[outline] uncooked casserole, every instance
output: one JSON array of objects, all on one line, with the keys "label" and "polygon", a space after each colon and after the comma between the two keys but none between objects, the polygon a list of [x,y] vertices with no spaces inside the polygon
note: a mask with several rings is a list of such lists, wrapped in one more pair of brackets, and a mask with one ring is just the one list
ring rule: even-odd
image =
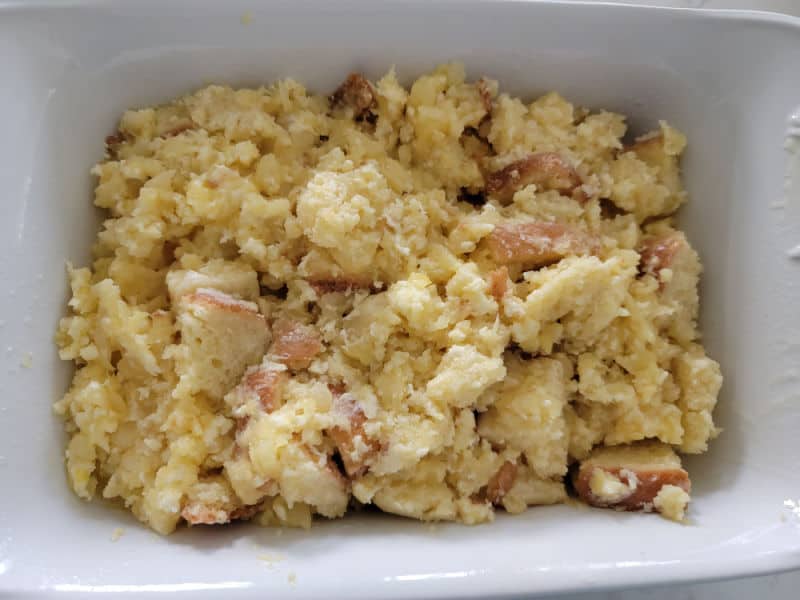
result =
[{"label": "uncooked casserole", "polygon": [[96,167],[95,205],[107,212],[88,268],[69,268],[72,296],[57,335],[61,356],[77,365],[71,388],[56,405],[70,435],[65,457],[71,487],[83,499],[99,496],[122,503],[151,528],[166,535],[180,524],[220,524],[250,518],[264,525],[309,526],[316,515],[332,519],[371,504],[385,512],[424,520],[491,521],[497,508],[516,514],[531,506],[564,502],[572,493],[593,506],[657,512],[681,521],[689,501],[690,481],[678,455],[702,453],[718,432],[711,415],[722,380],[718,364],[706,355],[697,330],[699,258],[674,223],[674,212],[687,200],[678,168],[686,137],[663,121],[653,133],[629,139],[623,115],[579,108],[553,92],[528,103],[500,92],[488,77],[469,83],[461,66],[449,63],[418,79],[406,90],[391,72],[375,83],[353,73],[329,96],[312,94],[292,79],[254,90],[212,85],[162,106],[127,111],[107,143],[107,156]]}]

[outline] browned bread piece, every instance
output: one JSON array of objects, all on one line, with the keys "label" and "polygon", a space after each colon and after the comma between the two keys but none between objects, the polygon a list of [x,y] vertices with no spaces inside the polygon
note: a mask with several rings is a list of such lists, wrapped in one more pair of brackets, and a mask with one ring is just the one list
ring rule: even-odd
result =
[{"label": "browned bread piece", "polygon": [[517,475],[517,465],[510,461],[506,461],[491,478],[488,483],[486,493],[487,499],[494,505],[500,504],[503,498],[512,488],[515,482]]},{"label": "browned bread piece", "polygon": [[487,245],[493,260],[502,265],[521,265],[527,268],[535,268],[554,263],[569,255],[585,255],[595,253],[599,248],[599,240],[593,235],[574,226],[554,222],[535,221],[525,223],[498,225],[487,238]]},{"label": "browned bread piece", "polygon": [[667,322],[662,324],[669,327],[669,333],[676,339],[682,342],[692,341],[696,336],[694,325],[697,318],[699,304],[698,289],[699,278],[702,270],[698,256],[687,240],[684,234],[670,228],[658,228],[644,237],[637,249],[640,255],[640,270],[645,276],[650,275],[658,281],[660,302],[670,309]]},{"label": "browned bread piece", "polygon": [[361,117],[376,105],[376,91],[370,82],[362,75],[358,73],[351,73],[330,97],[330,101],[332,108],[349,110],[354,118]]},{"label": "browned bread piece", "polygon": [[285,364],[290,368],[296,370],[307,368],[311,362],[322,350],[322,343],[319,334],[316,329],[312,326],[288,319],[280,318],[273,323],[272,330],[273,342],[268,354],[273,360]]},{"label": "browned bread piece", "polygon": [[363,410],[354,397],[350,394],[334,387],[332,391],[334,397],[333,410],[343,425],[330,428],[327,432],[339,451],[346,472],[349,477],[358,477],[367,471],[370,461],[381,451],[381,443],[367,434],[364,428],[367,418]]},{"label": "browned bread piece", "polygon": [[259,296],[259,286],[257,274],[250,266],[243,263],[214,259],[195,270],[189,269],[181,269],[171,270],[166,277],[167,286],[172,304],[177,305],[181,298],[202,288],[214,289],[244,300],[255,301]]},{"label": "browned bread piece", "polygon": [[582,183],[579,175],[572,165],[558,153],[552,152],[542,152],[531,154],[524,158],[511,163],[503,168],[487,176],[485,188],[487,194],[503,203],[510,203],[515,192],[531,184],[535,184],[539,188],[545,190],[556,190],[569,195]]},{"label": "browned bread piece", "polygon": [[[688,494],[692,488],[688,473],[682,468],[680,459],[671,447],[661,443],[648,441],[634,444],[596,448],[588,458],[581,462],[579,468],[573,475],[573,483],[579,497],[592,506],[629,510],[658,511],[671,518],[681,519],[686,505],[689,500]],[[683,491],[683,506],[678,517],[675,506],[666,506],[664,495],[669,496],[673,493],[671,487]]]},{"label": "browned bread piece", "polygon": [[180,377],[181,390],[188,393],[204,392],[214,399],[220,399],[237,384],[248,367],[259,362],[265,353],[270,338],[264,317],[259,312],[256,304],[241,300],[214,289],[201,288],[182,297],[178,305],[178,320],[181,336],[181,340],[176,357],[176,370]]}]

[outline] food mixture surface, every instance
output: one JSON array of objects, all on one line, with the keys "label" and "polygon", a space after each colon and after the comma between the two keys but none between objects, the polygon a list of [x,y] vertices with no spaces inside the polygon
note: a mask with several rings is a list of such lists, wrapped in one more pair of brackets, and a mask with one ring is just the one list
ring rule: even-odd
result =
[{"label": "food mixture surface", "polygon": [[98,178],[94,204],[107,212],[89,268],[69,269],[73,297],[57,334],[62,358],[77,365],[69,392],[56,405],[70,436],[65,458],[71,486],[80,497],[117,499],[154,530],[167,534],[180,524],[219,524],[246,518],[267,525],[308,526],[315,514],[334,519],[364,505],[422,520],[490,521],[498,508],[516,514],[533,505],[561,503],[573,492],[591,505],[628,510],[651,510],[682,520],[691,486],[677,453],[702,453],[717,432],[711,414],[722,381],[718,364],[706,356],[697,329],[699,259],[670,216],[686,199],[678,171],[686,138],[667,124],[637,140],[627,139],[623,115],[588,111],[551,92],[529,103],[502,93],[491,78],[468,83],[461,65],[444,65],[404,89],[392,71],[375,84],[353,73],[329,96],[313,95],[292,79],[257,90],[210,86],[166,105],[126,112],[107,144],[107,157],[92,170]]}]

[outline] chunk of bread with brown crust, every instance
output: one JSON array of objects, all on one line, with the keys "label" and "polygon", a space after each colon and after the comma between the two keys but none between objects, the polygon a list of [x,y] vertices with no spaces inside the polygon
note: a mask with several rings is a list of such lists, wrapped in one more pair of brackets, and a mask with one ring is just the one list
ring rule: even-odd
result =
[{"label": "chunk of bread with brown crust", "polygon": [[266,358],[260,364],[248,368],[237,386],[227,394],[224,399],[235,422],[235,432],[233,448],[230,459],[225,462],[225,472],[231,485],[240,499],[247,504],[261,504],[267,496],[277,494],[277,486],[274,481],[259,475],[253,465],[246,441],[249,428],[262,417],[280,408],[284,402],[284,391],[289,379],[287,367]]},{"label": "chunk of bread with brown crust", "polygon": [[514,462],[506,461],[487,483],[486,496],[491,503],[496,505],[500,504],[503,498],[511,489],[515,482],[517,474],[517,466]]},{"label": "chunk of bread with brown crust", "polygon": [[682,232],[670,229],[665,229],[645,236],[637,249],[640,255],[639,270],[645,275],[651,275],[658,281],[660,301],[671,308],[669,319],[670,334],[680,341],[691,341],[695,336],[695,324],[699,307],[698,282],[702,270],[698,255],[690,245]]},{"label": "chunk of bread with brown crust", "polygon": [[[689,244],[684,234],[674,229],[654,234],[645,236],[637,249],[641,257],[640,270],[644,273],[649,274],[659,279],[662,290],[667,282],[662,276],[663,270],[668,269],[673,272],[677,271],[686,271],[696,275],[700,271],[698,257]],[[696,286],[696,281],[692,284]]]},{"label": "chunk of bread with brown crust", "polygon": [[320,336],[316,329],[312,326],[288,319],[281,318],[275,321],[272,327],[273,343],[270,349],[269,354],[272,359],[287,365],[290,369],[297,370],[307,368],[311,362],[323,349]]},{"label": "chunk of bread with brown crust", "polygon": [[[285,473],[282,482],[282,495],[295,502],[293,496],[299,493],[298,500],[312,505],[318,513],[329,518],[341,517],[346,510],[350,494],[349,482],[341,473],[329,455],[304,443],[298,441],[296,447],[298,452],[304,455],[304,460],[295,462],[296,467]],[[295,451],[294,444],[291,448],[290,453]],[[291,484],[291,492],[287,486]]]},{"label": "chunk of bread with brown crust", "polygon": [[658,277],[663,269],[671,267],[677,255],[681,248],[681,239],[677,232],[663,236],[656,236],[644,238],[638,249],[641,257],[640,265],[642,272]]},{"label": "chunk of bread with brown crust", "polygon": [[482,76],[475,84],[477,90],[483,107],[488,115],[490,115],[492,111],[494,98],[497,93],[497,83]]},{"label": "chunk of bread with brown crust", "polygon": [[353,118],[361,117],[371,109],[377,105],[377,94],[375,89],[371,83],[362,75],[358,73],[351,73],[339,87],[334,92],[330,97],[330,101],[332,108],[336,109],[341,108],[350,111]]},{"label": "chunk of bread with brown crust", "polygon": [[202,392],[214,399],[220,399],[237,384],[248,367],[259,362],[265,354],[269,339],[269,334],[264,317],[259,313],[256,303],[244,301],[214,289],[201,288],[182,297],[178,305],[178,323],[181,335],[181,341],[176,354],[176,371],[180,377],[180,386],[183,391],[190,393]]},{"label": "chunk of bread with brown crust", "polygon": [[203,288],[212,289],[231,295],[244,300],[256,301],[260,294],[257,272],[251,267],[243,263],[221,260],[217,259],[210,261],[197,269],[179,269],[170,271],[166,277],[167,286],[172,304],[176,305],[182,297]]},{"label": "chunk of bread with brown crust", "polygon": [[486,243],[492,258],[497,263],[503,265],[519,265],[529,269],[545,266],[557,262],[568,255],[586,255],[596,253],[601,245],[597,237],[574,226],[555,222],[535,221],[524,223],[498,225],[486,239]]},{"label": "chunk of bread with brown crust", "polygon": [[362,279],[341,277],[339,278],[329,277],[331,278],[313,278],[308,280],[309,284],[319,297],[331,293],[352,293],[363,290],[368,292],[371,287],[370,283]]},{"label": "chunk of bread with brown crust", "polygon": [[[588,458],[581,462],[573,477],[573,483],[578,496],[591,506],[633,511],[663,511],[655,500],[664,486],[673,486],[685,491],[687,504],[691,485],[688,473],[682,468],[680,458],[669,445],[648,441],[634,444],[596,448]],[[663,513],[666,517],[678,520],[682,517],[682,509],[680,516],[675,510]]]},{"label": "chunk of bread with brown crust", "polygon": [[509,203],[513,198],[515,192],[529,185],[534,184],[542,190],[555,190],[568,195],[581,185],[582,181],[579,175],[572,165],[560,154],[553,152],[542,152],[529,155],[524,158],[511,163],[503,168],[488,175],[486,179],[485,192],[502,203]]},{"label": "chunk of bread with brown crust", "polygon": [[248,368],[239,384],[229,393],[225,397],[225,401],[231,408],[235,418],[252,416],[271,413],[282,405],[283,397],[283,390],[288,380],[288,372],[285,365],[271,361],[267,358],[261,364]]},{"label": "chunk of bread with brown crust", "polygon": [[109,158],[113,160],[117,159],[117,153],[120,145],[126,142],[126,134],[118,130],[105,138],[106,153]]},{"label": "chunk of bread with brown crust", "polygon": [[379,440],[374,439],[367,434],[364,427],[367,418],[363,410],[353,395],[334,387],[332,391],[334,397],[333,408],[334,413],[342,425],[330,428],[327,432],[339,452],[346,472],[349,477],[354,478],[361,476],[366,472],[372,459],[380,452],[382,446]]}]

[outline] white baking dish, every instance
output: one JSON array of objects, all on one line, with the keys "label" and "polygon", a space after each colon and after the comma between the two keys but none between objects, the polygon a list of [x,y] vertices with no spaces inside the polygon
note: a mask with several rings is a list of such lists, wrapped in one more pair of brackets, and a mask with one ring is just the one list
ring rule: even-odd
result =
[{"label": "white baking dish", "polygon": [[[800,263],[786,253],[800,242],[800,198],[783,205],[787,116],[800,105],[800,20],[754,13],[727,13],[579,4],[482,1],[300,2],[86,1],[72,2],[0,2],[0,284],[0,377],[0,595],[64,598],[102,591],[112,596],[172,592],[179,596],[236,598],[325,597],[367,598],[501,596],[737,576],[800,567],[800,513],[784,502],[800,500],[798,457],[800,422]],[[83,504],[68,490],[62,466],[63,436],[50,404],[66,390],[70,368],[58,361],[52,337],[67,296],[64,260],[86,263],[97,224],[89,168],[103,153],[103,140],[125,108],[164,101],[208,82],[255,85],[289,75],[318,90],[330,90],[350,69],[376,76],[393,64],[406,81],[443,60],[463,60],[472,76],[490,74],[508,91],[528,97],[554,88],[581,104],[629,113],[633,130],[642,132],[663,117],[687,133],[691,142],[683,164],[691,199],[681,221],[705,263],[702,327],[709,353],[721,362],[726,379],[717,415],[725,431],[706,456],[687,461],[694,483],[691,525],[680,526],[657,517],[563,506],[536,509],[483,526],[430,525],[375,515],[317,524],[309,531],[275,531],[244,525],[221,529],[195,528],[161,539],[128,516],[101,503]],[[117,527],[126,534],[111,542]]]}]

